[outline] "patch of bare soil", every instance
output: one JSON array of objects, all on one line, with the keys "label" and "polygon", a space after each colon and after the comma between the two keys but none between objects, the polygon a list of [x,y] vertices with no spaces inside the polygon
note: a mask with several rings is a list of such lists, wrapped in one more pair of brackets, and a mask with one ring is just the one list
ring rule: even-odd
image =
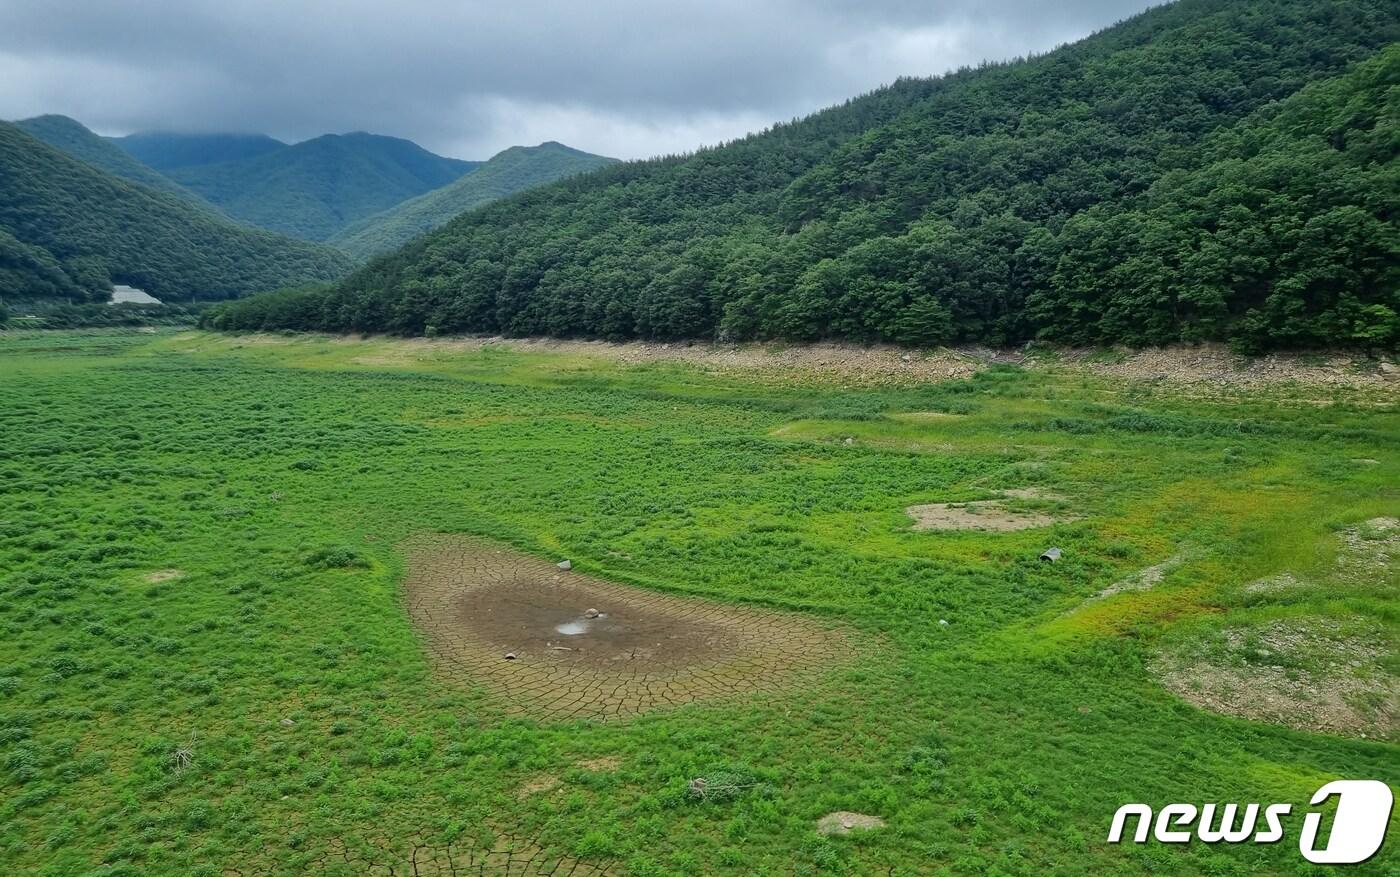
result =
[{"label": "patch of bare soil", "polygon": [[849,658],[853,649],[847,636],[799,615],[652,592],[557,568],[553,563],[478,538],[446,535],[420,538],[409,543],[405,594],[409,615],[422,632],[440,674],[461,683],[484,685],[516,711],[544,718],[607,720],[698,701],[780,689]]},{"label": "patch of bare soil", "polygon": [[575,766],[584,770],[596,772],[610,772],[618,770],[622,763],[622,758],[615,756],[604,756],[599,758],[581,759],[575,762]]},{"label": "patch of bare soil", "polygon": [[561,781],[559,777],[547,774],[542,774],[527,779],[517,790],[516,794],[517,798],[522,800],[536,794],[553,790],[561,785]]},{"label": "patch of bare soil", "polygon": [[1343,548],[1337,559],[1337,575],[1346,582],[1360,584],[1370,582],[1392,570],[1400,555],[1400,519],[1392,517],[1375,517],[1356,527],[1348,528],[1341,533]]},{"label": "patch of bare soil", "polygon": [[838,811],[825,815],[817,821],[817,833],[824,835],[847,835],[855,832],[872,830],[885,826],[885,821],[880,817],[848,811]]},{"label": "patch of bare soil", "polygon": [[1379,628],[1358,623],[1342,625],[1334,618],[1317,616],[1276,620],[1257,627],[1230,627],[1156,656],[1149,666],[1166,688],[1191,703],[1219,713],[1279,724],[1299,729],[1392,740],[1400,731],[1400,680],[1383,665],[1393,648]]},{"label": "patch of bare soil", "polygon": [[[804,380],[833,381],[852,386],[926,383],[968,377],[993,364],[1013,364],[1032,368],[1069,369],[1118,378],[1220,387],[1249,387],[1288,383],[1353,388],[1382,388],[1400,383],[1400,369],[1392,359],[1372,360],[1353,354],[1275,354],[1259,357],[1239,356],[1221,344],[1136,350],[1068,349],[1048,348],[1054,355],[1042,356],[1031,350],[966,347],[916,350],[889,345],[866,345],[832,342],[805,344],[678,342],[672,343],[591,341],[568,339],[467,336],[450,338],[376,339],[382,348],[352,360],[367,366],[405,367],[426,357],[491,348],[536,353],[591,356],[633,364],[664,362],[688,363],[719,371],[737,370],[781,381]],[[235,347],[287,343],[285,336],[266,334],[239,335]],[[331,341],[358,344],[365,336],[334,336]]]},{"label": "patch of bare soil", "polygon": [[789,345],[762,343],[735,344],[696,342],[657,343],[637,341],[613,342],[543,338],[506,338],[497,336],[426,339],[395,339],[393,347],[354,359],[358,364],[374,366],[405,366],[423,356],[488,349],[503,349],[529,353],[546,353],[604,358],[628,364],[685,363],[720,371],[741,371],[760,378],[768,375],[785,381],[808,379],[862,385],[922,383],[968,377],[986,365],[976,357],[948,349],[917,351],[893,346],[832,343]]},{"label": "patch of bare soil", "polygon": [[145,582],[154,584],[169,581],[183,577],[184,574],[182,570],[172,568],[152,571],[146,574],[142,577]]},{"label": "patch of bare soil", "polygon": [[[472,829],[484,828],[485,838],[473,831],[465,832],[450,843],[444,843],[437,835],[407,838],[385,834],[358,833],[348,842],[340,838],[331,839],[324,852],[311,856],[299,855],[295,873],[302,874],[410,875],[414,877],[463,877],[467,875],[500,875],[504,877],[609,877],[622,873],[620,864],[612,861],[590,862],[577,859],[535,834],[517,834],[498,832],[477,822]],[[240,863],[240,868],[222,871],[226,877],[272,877],[289,873],[285,865],[252,867]],[[299,825],[294,819],[289,825],[296,830]]]},{"label": "patch of bare soil", "polygon": [[1258,387],[1289,383],[1359,388],[1391,387],[1400,380],[1400,371],[1392,360],[1371,361],[1354,354],[1298,354],[1280,353],[1256,357],[1237,355],[1223,345],[1207,344],[1197,347],[1175,347],[1117,351],[1117,356],[1105,356],[1101,350],[1062,350],[1059,356],[1043,359],[1032,356],[1023,363],[1032,368],[1053,368],[1068,367],[1100,375],[1136,380],[1238,387]]},{"label": "patch of bare soil", "polygon": [[[936,503],[908,506],[905,512],[915,520],[912,529],[919,531],[946,530],[1013,531],[1038,527],[1074,520],[1075,516],[1012,508],[1008,507],[1002,499],[950,503]],[[998,491],[1008,498],[1025,499],[1062,499],[1056,495],[1045,493],[1036,488],[1020,488]]]},{"label": "patch of bare soil", "polygon": [[1106,598],[1120,592],[1146,590],[1158,585],[1168,573],[1185,559],[1185,553],[1178,553],[1156,564],[1146,567],[1131,574],[1098,592],[1092,599]]},{"label": "patch of bare soil", "polygon": [[[1391,571],[1400,555],[1400,519],[1392,517],[1376,517],[1342,531],[1339,537],[1341,544],[1334,567],[1324,576],[1322,584],[1340,584],[1354,586],[1374,585]],[[1284,572],[1245,585],[1245,591],[1253,593],[1271,593],[1305,586],[1311,583],[1289,572]]]},{"label": "patch of bare soil", "polygon": [[936,411],[912,411],[891,413],[887,415],[890,419],[900,422],[919,424],[924,423],[932,423],[965,417],[965,415]]}]

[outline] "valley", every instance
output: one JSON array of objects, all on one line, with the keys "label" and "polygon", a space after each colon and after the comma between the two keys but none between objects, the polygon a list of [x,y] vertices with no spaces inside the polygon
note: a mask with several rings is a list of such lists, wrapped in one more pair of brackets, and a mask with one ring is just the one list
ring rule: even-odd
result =
[{"label": "valley", "polygon": [[0,230],[0,877],[1224,877],[1400,874],[1394,807],[1400,766],[1400,0],[1214,0],[958,3],[531,4],[422,0],[396,5],[84,0],[81,10],[0,2]]}]

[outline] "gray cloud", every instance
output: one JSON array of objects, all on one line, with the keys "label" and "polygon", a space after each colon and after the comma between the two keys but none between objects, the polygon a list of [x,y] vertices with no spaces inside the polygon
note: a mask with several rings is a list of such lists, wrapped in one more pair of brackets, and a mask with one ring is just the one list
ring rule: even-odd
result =
[{"label": "gray cloud", "polygon": [[404,136],[443,153],[481,159],[510,144],[555,140],[622,158],[685,151],[798,116],[905,75],[934,75],[967,64],[1045,50],[1134,14],[1149,5],[1145,0],[868,0],[708,0],[686,3],[633,0],[494,2],[430,0],[0,0],[0,119],[62,112],[108,134],[146,129],[262,131],[291,141],[327,132],[362,130]]}]

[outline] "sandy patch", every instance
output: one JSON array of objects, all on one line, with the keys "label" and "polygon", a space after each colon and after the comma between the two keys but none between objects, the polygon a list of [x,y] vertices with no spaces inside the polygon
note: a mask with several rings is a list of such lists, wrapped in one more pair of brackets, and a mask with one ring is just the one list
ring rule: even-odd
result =
[{"label": "sandy patch", "polygon": [[177,569],[171,568],[148,572],[142,578],[144,582],[155,584],[174,580],[184,576],[184,571]]},{"label": "sandy patch", "polygon": [[[1076,519],[1071,516],[1049,514],[1044,512],[1008,508],[1002,500],[983,500],[957,503],[937,503],[909,506],[905,511],[914,521],[912,528],[917,531],[947,530],[1013,531],[1046,526]],[[1041,497],[1038,493],[1029,493],[1027,489],[1021,492],[1001,491],[1007,495],[1022,498]]]},{"label": "sandy patch", "polygon": [[824,835],[844,835],[881,828],[885,825],[885,821],[880,817],[848,811],[837,811],[822,817],[817,823],[817,833]]},{"label": "sandy patch", "polygon": [[644,590],[557,568],[554,563],[473,537],[437,536],[418,539],[409,544],[405,596],[411,618],[422,632],[439,674],[456,683],[485,686],[515,711],[543,718],[601,720],[623,718],[656,709],[787,688],[854,656],[850,637],[808,617]]},{"label": "sandy patch", "polygon": [[1392,739],[1400,732],[1400,680],[1383,666],[1394,649],[1379,626],[1358,619],[1351,622],[1321,616],[1277,620],[1258,626],[1239,626],[1211,632],[1157,654],[1149,665],[1167,689],[1190,702],[1215,712],[1307,730]]},{"label": "sandy patch", "polygon": [[604,756],[595,758],[581,759],[575,762],[575,766],[584,770],[596,772],[610,772],[618,770],[623,762],[620,756]]}]

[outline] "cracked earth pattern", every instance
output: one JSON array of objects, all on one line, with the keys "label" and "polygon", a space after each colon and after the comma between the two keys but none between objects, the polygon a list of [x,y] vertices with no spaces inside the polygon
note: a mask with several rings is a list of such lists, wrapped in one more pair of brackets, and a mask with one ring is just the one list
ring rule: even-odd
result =
[{"label": "cracked earth pattern", "polygon": [[223,868],[222,877],[266,877],[273,874],[293,873],[382,877],[611,877],[618,872],[614,862],[585,862],[550,849],[532,837],[498,835],[490,844],[467,836],[446,844],[411,838],[402,847],[386,839],[369,849],[351,848],[339,839],[332,839],[323,853],[298,861],[294,870]]},{"label": "cracked earth pattern", "polygon": [[438,535],[409,542],[405,595],[409,615],[422,632],[438,672],[458,682],[484,685],[514,711],[539,718],[611,720],[631,717],[648,711],[790,687],[854,656],[846,634],[797,614],[653,592],[557,568],[553,563],[480,538]]}]

